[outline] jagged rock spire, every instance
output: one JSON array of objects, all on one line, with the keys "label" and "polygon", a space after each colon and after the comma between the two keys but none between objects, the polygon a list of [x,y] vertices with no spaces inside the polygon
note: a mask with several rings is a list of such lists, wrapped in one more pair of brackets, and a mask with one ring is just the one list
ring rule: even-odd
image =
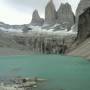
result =
[{"label": "jagged rock spire", "polygon": [[35,9],[32,16],[34,19],[40,18],[40,17],[37,10]]},{"label": "jagged rock spire", "polygon": [[41,19],[38,13],[38,10],[34,10],[32,17],[32,20],[30,24],[36,26],[42,26],[44,21],[42,18]]},{"label": "jagged rock spire", "polygon": [[74,21],[75,18],[70,4],[68,3],[62,4],[64,3],[62,3],[59,8],[57,12],[57,23],[62,24],[66,23],[67,28],[69,28],[70,29],[72,25],[74,25],[75,22]]},{"label": "jagged rock spire", "polygon": [[54,0],[50,0],[48,4],[46,5],[45,12],[45,23],[43,24],[48,24],[52,25],[55,24],[56,18],[56,12],[55,7],[53,1]]}]

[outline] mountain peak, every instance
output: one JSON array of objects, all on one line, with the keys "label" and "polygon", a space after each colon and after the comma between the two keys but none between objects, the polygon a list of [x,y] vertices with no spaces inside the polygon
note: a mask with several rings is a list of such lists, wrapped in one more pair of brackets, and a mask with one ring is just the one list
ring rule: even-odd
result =
[{"label": "mountain peak", "polygon": [[71,25],[74,25],[75,21],[74,20],[75,16],[74,15],[70,4],[68,3],[63,4],[65,3],[61,3],[61,4],[57,12],[57,23],[62,24],[65,26],[66,26],[67,29],[69,29],[73,26]]},{"label": "mountain peak", "polygon": [[38,10],[35,9],[33,13],[32,18],[40,18],[38,11]]},{"label": "mountain peak", "polygon": [[32,20],[30,24],[34,26],[42,26],[42,25],[44,21],[42,18],[41,19],[38,12],[39,11],[35,9],[32,16]]},{"label": "mountain peak", "polygon": [[53,2],[53,0],[50,0],[46,6],[45,9],[45,24],[47,24],[51,25],[55,24],[56,18],[56,11],[55,6]]}]

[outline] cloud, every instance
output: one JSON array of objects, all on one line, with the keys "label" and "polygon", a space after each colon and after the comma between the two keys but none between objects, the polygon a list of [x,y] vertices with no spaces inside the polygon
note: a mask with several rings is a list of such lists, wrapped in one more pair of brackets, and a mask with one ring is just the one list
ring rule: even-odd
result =
[{"label": "cloud", "polygon": [[[14,9],[7,7],[9,8],[3,7],[1,8],[0,9],[0,21],[10,24],[19,24],[30,23],[30,21],[32,17],[32,15],[28,13],[19,12],[15,10],[12,10]],[[0,5],[0,7],[1,7],[1,6]]]},{"label": "cloud", "polygon": [[[33,9],[38,9],[39,12],[44,12],[45,11],[45,7],[48,2],[49,1],[51,0],[6,0],[7,3],[13,8],[15,8],[21,11],[25,11],[23,12],[28,11],[29,11],[29,9],[35,10]],[[59,7],[61,2],[62,3],[63,1],[63,3],[68,2],[72,5],[73,11],[75,11],[78,4],[80,0],[53,0],[53,1],[55,5],[57,10]]]},{"label": "cloud", "polygon": [[[32,17],[32,14],[35,8],[36,9],[38,10],[41,17],[44,17],[45,13],[44,14],[45,10],[45,7],[49,0],[0,0],[0,20],[7,23],[12,24],[18,24],[29,23]],[[74,13],[75,11],[77,6],[80,0],[53,0],[53,1],[55,5],[57,10],[59,7],[61,2],[66,3],[64,2],[69,2],[72,6]]]}]

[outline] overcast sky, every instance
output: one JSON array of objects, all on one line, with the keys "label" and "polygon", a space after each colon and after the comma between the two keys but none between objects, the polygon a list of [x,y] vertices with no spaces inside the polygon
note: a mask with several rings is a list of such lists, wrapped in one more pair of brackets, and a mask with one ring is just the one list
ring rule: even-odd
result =
[{"label": "overcast sky", "polygon": [[[34,9],[37,9],[41,17],[44,17],[45,7],[47,3],[49,0],[0,0],[0,21],[10,24],[21,24],[30,23],[32,16],[32,12],[33,14]],[[75,12],[77,6],[80,0],[53,0],[53,1],[55,5],[57,10],[59,7],[61,2],[66,3],[64,2],[69,2],[71,5],[74,12]]]}]

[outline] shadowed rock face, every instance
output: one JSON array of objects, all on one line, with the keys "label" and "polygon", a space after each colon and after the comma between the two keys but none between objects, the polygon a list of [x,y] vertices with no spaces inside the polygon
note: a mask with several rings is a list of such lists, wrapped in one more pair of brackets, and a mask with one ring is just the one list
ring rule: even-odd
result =
[{"label": "shadowed rock face", "polygon": [[84,13],[83,13],[79,16],[78,25],[78,34],[77,38],[80,42],[90,37],[90,7],[87,9],[86,9]]},{"label": "shadowed rock face", "polygon": [[72,10],[70,5],[67,3],[65,4],[61,4],[61,5],[57,12],[57,23],[62,24],[64,24],[69,30],[73,24],[74,26],[75,21],[74,23],[75,19],[74,21],[75,18]]},{"label": "shadowed rock face", "polygon": [[52,0],[50,0],[50,1],[47,5],[45,9],[45,20],[44,24],[47,24],[52,25],[56,23],[56,12],[55,7]]},{"label": "shadowed rock face", "polygon": [[78,22],[78,18],[80,14],[81,15],[84,11],[86,8],[90,7],[90,0],[81,0],[77,8],[76,13],[76,22]]},{"label": "shadowed rock face", "polygon": [[33,13],[32,18],[32,20],[30,24],[34,26],[42,26],[44,22],[45,21],[41,18],[40,17],[37,10],[36,9]]}]

